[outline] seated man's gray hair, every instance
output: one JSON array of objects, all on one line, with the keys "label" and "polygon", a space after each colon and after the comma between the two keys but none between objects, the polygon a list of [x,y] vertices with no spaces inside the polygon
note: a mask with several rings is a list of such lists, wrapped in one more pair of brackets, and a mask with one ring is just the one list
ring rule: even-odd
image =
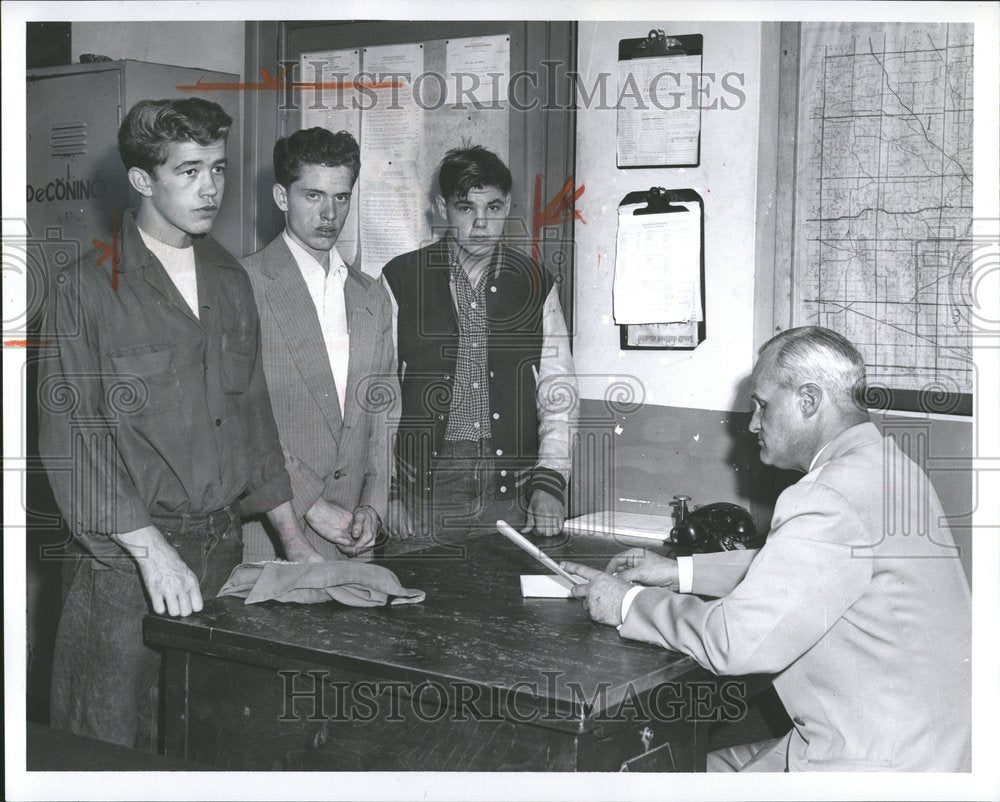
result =
[{"label": "seated man's gray hair", "polygon": [[866,372],[862,356],[851,342],[837,332],[818,326],[805,326],[789,329],[775,336],[760,349],[760,354],[771,353],[773,357],[773,379],[782,386],[797,387],[807,383],[813,383],[827,390],[840,406],[852,405],[865,410]]}]

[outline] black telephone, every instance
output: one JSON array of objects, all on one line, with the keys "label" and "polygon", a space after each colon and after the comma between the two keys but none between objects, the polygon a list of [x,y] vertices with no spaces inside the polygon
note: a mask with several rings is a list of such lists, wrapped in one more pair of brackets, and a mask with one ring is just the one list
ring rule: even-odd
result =
[{"label": "black telephone", "polygon": [[670,538],[676,556],[686,556],[691,554],[757,548],[763,545],[766,536],[758,536],[752,517],[746,509],[738,505],[726,502],[719,502],[706,505],[689,512],[687,507],[690,497],[678,494],[670,504],[674,508],[675,526],[671,529]]}]

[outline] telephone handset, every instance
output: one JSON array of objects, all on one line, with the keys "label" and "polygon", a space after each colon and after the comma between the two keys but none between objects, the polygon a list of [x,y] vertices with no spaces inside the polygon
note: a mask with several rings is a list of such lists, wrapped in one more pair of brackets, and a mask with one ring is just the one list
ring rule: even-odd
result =
[{"label": "telephone handset", "polygon": [[674,509],[675,526],[671,529],[670,538],[676,556],[731,550],[754,549],[763,545],[766,536],[758,536],[752,517],[746,509],[738,505],[726,502],[719,502],[706,505],[689,512],[687,507],[690,497],[677,494],[671,504]]}]

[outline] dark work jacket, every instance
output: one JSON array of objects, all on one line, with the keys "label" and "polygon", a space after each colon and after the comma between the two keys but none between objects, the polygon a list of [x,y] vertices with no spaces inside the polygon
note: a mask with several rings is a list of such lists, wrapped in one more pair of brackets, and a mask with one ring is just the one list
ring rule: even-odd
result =
[{"label": "dark work jacket", "polygon": [[214,512],[239,500],[244,512],[265,512],[291,499],[291,487],[272,414],[261,361],[259,321],[249,278],[232,256],[209,236],[194,239],[200,319],[195,317],[162,266],[142,240],[131,211],[122,220],[120,263],[115,270],[109,257],[101,268],[92,262],[73,264],[53,277],[50,285],[39,370],[40,449],[56,499],[69,527],[91,552],[114,557],[123,553],[106,535],[131,531],[152,524],[151,516]]},{"label": "dark work jacket", "polygon": [[[430,493],[431,458],[437,455],[445,441],[458,349],[459,327],[449,283],[449,253],[446,239],[395,258],[382,271],[398,305],[397,341],[402,397],[402,413],[396,447],[398,483],[424,494]],[[499,469],[520,470],[534,466],[538,450],[538,417],[536,403],[536,376],[541,355],[543,305],[554,283],[551,275],[522,254],[500,244],[495,251],[486,275],[493,277],[499,260],[499,273],[487,283],[486,293],[489,336],[484,355],[488,362],[492,447],[498,470],[494,489],[499,499],[517,494],[517,484],[500,478]]]}]

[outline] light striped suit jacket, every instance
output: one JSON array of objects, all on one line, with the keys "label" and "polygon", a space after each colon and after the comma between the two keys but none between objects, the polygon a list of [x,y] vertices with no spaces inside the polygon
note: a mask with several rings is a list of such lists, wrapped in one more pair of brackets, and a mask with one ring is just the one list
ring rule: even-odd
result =
[{"label": "light striped suit jacket", "polygon": [[779,496],[766,546],[758,551],[695,556],[693,592],[722,596],[712,602],[654,587],[639,592],[620,630],[622,637],[655,643],[690,655],[702,665],[720,675],[774,674],[774,686],[794,724],[788,736],[756,759],[755,770],[969,771],[971,760],[971,612],[969,587],[939,500],[925,473],[869,422],[846,429],[827,446],[810,472]]},{"label": "light striped suit jacket", "polygon": [[[319,536],[304,521],[305,512],[321,497],[350,511],[361,505],[370,505],[385,520],[391,465],[391,431],[398,419],[399,391],[395,368],[390,300],[381,283],[350,267],[344,288],[350,343],[345,409],[342,413],[315,305],[290,250],[280,235],[259,252],[239,260],[250,277],[260,316],[263,366],[294,495],[292,504],[310,542],[327,559],[343,558],[335,546]],[[265,520],[250,520],[244,524],[244,560],[274,559],[278,542]]]}]

